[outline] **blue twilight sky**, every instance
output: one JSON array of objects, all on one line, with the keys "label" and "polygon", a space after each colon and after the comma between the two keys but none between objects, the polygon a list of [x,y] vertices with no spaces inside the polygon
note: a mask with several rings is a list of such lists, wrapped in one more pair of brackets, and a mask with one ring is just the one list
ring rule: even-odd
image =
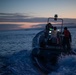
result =
[{"label": "blue twilight sky", "polygon": [[52,17],[55,15],[53,14],[58,14],[59,19],[60,18],[63,18],[64,19],[64,23],[70,23],[70,25],[72,25],[76,24],[76,0],[0,0],[0,30],[5,30],[20,29],[31,28],[35,27],[39,28],[37,27],[45,27],[45,24],[47,23],[47,19],[48,17]]},{"label": "blue twilight sky", "polygon": [[0,0],[0,13],[20,13],[24,14],[28,16],[43,17],[47,17],[55,15],[53,14],[57,14],[60,16],[58,17],[69,18],[76,18],[76,0]]}]

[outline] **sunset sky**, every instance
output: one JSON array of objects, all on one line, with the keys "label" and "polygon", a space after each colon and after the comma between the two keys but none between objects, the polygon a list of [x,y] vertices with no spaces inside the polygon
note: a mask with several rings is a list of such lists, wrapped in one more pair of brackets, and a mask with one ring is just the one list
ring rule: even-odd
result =
[{"label": "sunset sky", "polygon": [[[76,0],[0,0],[0,24],[3,24],[5,22],[11,22],[12,25],[12,22],[17,20],[18,21],[17,22],[21,21],[19,22],[28,22],[24,19],[28,18],[26,19],[29,20],[29,18],[35,18],[33,17],[38,18],[42,18],[53,17],[55,13],[56,15],[57,13],[60,18],[69,18],[74,19],[72,18],[76,19]],[[3,27],[5,26],[0,25]],[[20,19],[18,20],[16,19]],[[37,24],[39,24],[38,22]]]}]

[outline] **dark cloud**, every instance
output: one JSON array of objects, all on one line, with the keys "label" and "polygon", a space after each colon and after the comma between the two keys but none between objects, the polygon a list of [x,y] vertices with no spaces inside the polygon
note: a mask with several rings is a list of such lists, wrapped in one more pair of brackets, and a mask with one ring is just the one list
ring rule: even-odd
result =
[{"label": "dark cloud", "polygon": [[41,18],[43,17],[38,18],[40,17],[35,17],[27,15],[28,14],[15,13],[0,13],[0,22],[46,22],[47,20],[47,18]]},{"label": "dark cloud", "polygon": [[[29,15],[29,14],[15,13],[0,13],[0,22],[35,22],[33,23],[38,22],[46,22],[47,24],[47,19],[49,18],[39,17],[34,17]],[[64,18],[64,23],[76,23],[76,19]],[[51,21],[51,20],[50,19],[50,21]]]},{"label": "dark cloud", "polygon": [[21,29],[21,25],[19,24],[0,24],[0,30],[12,30],[17,29]]},{"label": "dark cloud", "polygon": [[29,16],[24,16],[27,14],[19,13],[0,13],[0,16],[16,16],[27,17],[31,17]]},{"label": "dark cloud", "polygon": [[28,14],[16,13],[0,13],[0,19],[23,19],[31,17],[31,16],[26,15]]},{"label": "dark cloud", "polygon": [[15,14],[11,13],[0,13],[0,15],[7,16],[5,15],[10,15],[11,16]]}]

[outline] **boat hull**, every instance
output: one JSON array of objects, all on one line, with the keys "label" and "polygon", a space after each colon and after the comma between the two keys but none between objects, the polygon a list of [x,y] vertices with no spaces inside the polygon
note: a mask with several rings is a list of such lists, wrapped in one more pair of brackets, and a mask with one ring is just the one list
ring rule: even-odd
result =
[{"label": "boat hull", "polygon": [[[58,45],[46,45],[44,41],[44,37],[43,34],[44,36],[43,31],[42,31],[40,32],[34,37],[32,47],[33,47],[31,55],[34,65],[44,73],[46,73],[46,74],[53,71],[56,71],[58,67],[59,67],[57,61],[58,63],[58,59],[61,55],[62,54],[66,55],[64,54],[66,54],[64,48],[63,50],[62,46]],[[71,52],[71,54],[74,54],[74,52]]]}]

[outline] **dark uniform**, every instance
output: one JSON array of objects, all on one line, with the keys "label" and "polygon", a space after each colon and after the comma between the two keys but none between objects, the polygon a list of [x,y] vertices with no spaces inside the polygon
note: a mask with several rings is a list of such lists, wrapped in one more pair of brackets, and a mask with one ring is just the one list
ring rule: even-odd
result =
[{"label": "dark uniform", "polygon": [[50,28],[54,29],[53,28],[53,27],[51,23],[49,23],[46,25],[45,32],[45,38],[47,38],[49,33]]}]

